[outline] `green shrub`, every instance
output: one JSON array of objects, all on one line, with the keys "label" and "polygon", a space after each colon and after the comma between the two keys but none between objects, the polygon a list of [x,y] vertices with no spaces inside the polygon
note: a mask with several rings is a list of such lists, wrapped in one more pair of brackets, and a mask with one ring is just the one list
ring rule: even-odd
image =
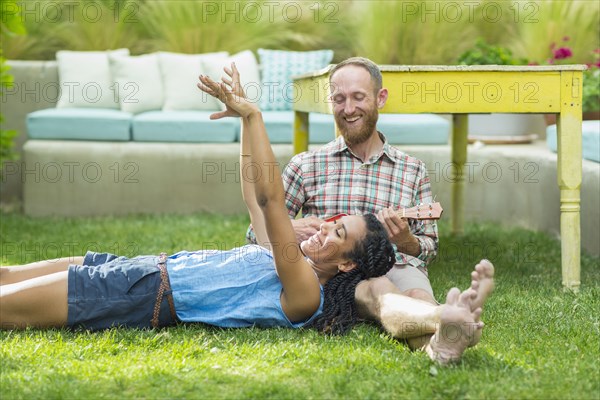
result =
[{"label": "green shrub", "polygon": [[515,58],[510,50],[504,47],[492,45],[487,43],[482,39],[478,39],[474,47],[463,53],[458,59],[458,63],[462,65],[520,65],[527,64],[527,60],[523,58]]},{"label": "green shrub", "polygon": [[[10,37],[17,35],[22,35],[26,33],[20,17],[20,10],[15,1],[9,0],[5,0],[0,8],[0,30],[3,38]],[[0,129],[0,176],[5,161],[17,159],[18,155],[14,150],[14,138],[17,136],[18,132],[14,130],[10,130]],[[11,68],[6,64],[6,60],[3,56],[3,50],[0,46],[0,96],[4,95],[4,90],[13,86],[13,77],[7,71]],[[4,117],[0,113],[0,124],[4,122]]]},{"label": "green shrub", "polygon": [[583,76],[583,101],[582,106],[583,112],[591,112],[600,110],[600,68],[596,66],[590,66],[588,70],[584,71]]}]

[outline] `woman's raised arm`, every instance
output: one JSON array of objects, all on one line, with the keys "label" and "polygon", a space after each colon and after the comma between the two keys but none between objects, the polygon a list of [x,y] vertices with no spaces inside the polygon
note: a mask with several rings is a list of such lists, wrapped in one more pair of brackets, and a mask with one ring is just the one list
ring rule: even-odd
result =
[{"label": "woman's raised arm", "polygon": [[[246,198],[253,192],[255,202],[262,213],[261,221],[274,257],[278,274],[283,286],[282,303],[285,314],[293,321],[299,321],[308,318],[318,309],[320,302],[320,288],[318,280],[310,264],[305,260],[296,240],[296,236],[286,209],[284,199],[284,191],[280,170],[271,147],[261,113],[258,107],[232,91],[231,86],[224,83],[218,84],[205,76],[201,76],[199,86],[203,91],[216,97],[226,105],[227,110],[219,114],[236,113],[243,118],[242,159],[248,158],[251,166],[243,172],[247,175],[241,178],[247,180],[243,186],[248,184],[252,187],[244,189]],[[252,224],[257,225],[259,219],[256,215]],[[249,199],[245,199],[250,210]]]}]

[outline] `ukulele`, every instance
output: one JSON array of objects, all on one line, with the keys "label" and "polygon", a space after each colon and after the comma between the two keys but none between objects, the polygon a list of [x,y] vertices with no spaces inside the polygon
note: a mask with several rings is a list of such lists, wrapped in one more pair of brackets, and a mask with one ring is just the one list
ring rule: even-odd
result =
[{"label": "ukulele", "polygon": [[[395,213],[402,218],[409,218],[419,220],[435,220],[440,219],[443,212],[443,209],[438,201],[433,203],[424,204],[422,203],[414,207],[406,208],[401,208]],[[332,222],[337,220],[349,214],[341,213],[326,219],[325,218],[325,222]]]}]

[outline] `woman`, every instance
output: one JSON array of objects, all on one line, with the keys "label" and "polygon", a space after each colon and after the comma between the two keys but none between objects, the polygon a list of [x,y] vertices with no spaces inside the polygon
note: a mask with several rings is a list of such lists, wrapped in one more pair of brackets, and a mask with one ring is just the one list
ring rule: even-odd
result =
[{"label": "woman", "polygon": [[95,330],[118,326],[145,328],[171,325],[179,320],[186,322],[202,322],[224,327],[262,326],[313,327],[327,333],[344,333],[357,321],[354,293],[358,281],[385,274],[394,263],[394,252],[384,229],[374,216],[348,216],[322,225],[320,231],[299,246],[285,207],[283,187],[259,108],[245,99],[236,67],[233,63],[230,69],[224,69],[230,78],[219,84],[201,75],[199,88],[226,104],[226,110],[212,115],[211,119],[230,117],[242,117],[240,165],[242,176],[242,192],[260,246],[250,245],[224,252],[214,251],[180,252],[169,257],[143,256],[129,259],[108,254],[88,253],[84,258],[68,259],[30,264],[26,266],[1,268],[0,280],[0,323],[5,330],[29,327],[80,327]]}]

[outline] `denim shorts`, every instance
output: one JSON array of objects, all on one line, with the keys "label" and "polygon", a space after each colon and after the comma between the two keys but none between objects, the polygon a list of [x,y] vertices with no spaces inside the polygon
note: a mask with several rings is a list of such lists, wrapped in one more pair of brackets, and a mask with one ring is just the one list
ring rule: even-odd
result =
[{"label": "denim shorts", "polygon": [[[68,326],[72,328],[80,328],[94,331],[115,327],[148,328],[152,327],[151,321],[161,281],[160,271],[157,265],[159,256],[140,256],[130,259],[107,253],[99,253],[89,252],[85,255],[83,265],[70,265],[68,271]],[[176,322],[171,315],[167,299],[166,291],[161,304],[159,316],[159,326],[168,326]]]}]

